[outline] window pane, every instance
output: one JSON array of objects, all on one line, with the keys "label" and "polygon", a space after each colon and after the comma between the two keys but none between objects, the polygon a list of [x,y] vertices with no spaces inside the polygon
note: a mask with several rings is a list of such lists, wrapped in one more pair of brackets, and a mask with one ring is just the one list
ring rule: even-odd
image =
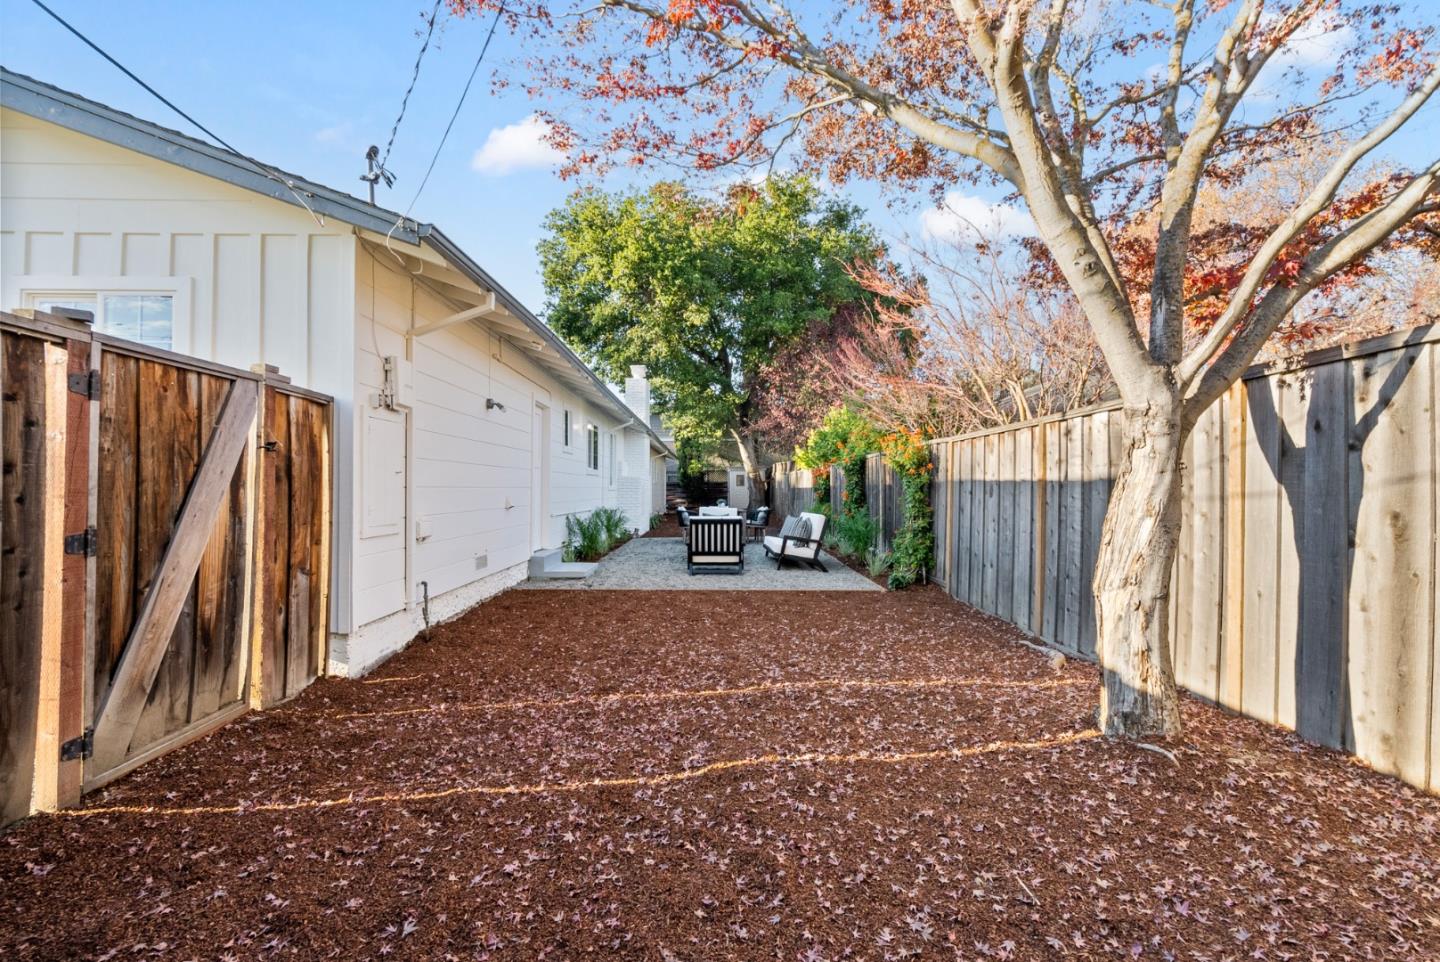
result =
[{"label": "window pane", "polygon": [[98,328],[103,332],[163,349],[171,349],[173,342],[173,298],[169,295],[141,294],[108,294],[103,297],[103,310]]},{"label": "window pane", "polygon": [[93,314],[96,309],[96,302],[94,297],[78,296],[67,296],[63,297],[37,297],[32,300],[32,305],[37,311],[52,312],[54,308],[68,308],[89,311]]}]

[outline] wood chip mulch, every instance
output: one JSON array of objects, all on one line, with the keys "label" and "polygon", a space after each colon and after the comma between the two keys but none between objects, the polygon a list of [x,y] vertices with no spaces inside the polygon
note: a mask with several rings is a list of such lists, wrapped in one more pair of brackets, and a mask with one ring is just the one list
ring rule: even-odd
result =
[{"label": "wood chip mulch", "polygon": [[1188,700],[1186,737],[1165,755],[1095,736],[1096,668],[1074,662],[1061,666],[1012,641],[1014,630],[926,589],[856,595],[511,591],[434,632],[361,681],[321,680],[290,704],[239,721],[95,794],[75,813],[32,818],[0,833],[0,958],[17,960],[486,959],[802,960],[989,959],[1440,959],[1440,801],[1278,730]]}]

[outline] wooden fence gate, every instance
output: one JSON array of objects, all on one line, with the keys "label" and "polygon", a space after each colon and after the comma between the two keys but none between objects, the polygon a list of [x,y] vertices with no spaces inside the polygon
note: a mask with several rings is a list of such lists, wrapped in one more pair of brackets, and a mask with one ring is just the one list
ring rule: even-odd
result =
[{"label": "wooden fence gate", "polygon": [[292,387],[274,373],[241,371],[93,333],[86,323],[58,316],[0,314],[0,424],[4,462],[0,504],[0,622],[5,642],[0,651],[0,822],[65,804],[164,752],[211,731],[252,707],[263,707],[300,691],[323,668],[329,573],[330,398]]}]

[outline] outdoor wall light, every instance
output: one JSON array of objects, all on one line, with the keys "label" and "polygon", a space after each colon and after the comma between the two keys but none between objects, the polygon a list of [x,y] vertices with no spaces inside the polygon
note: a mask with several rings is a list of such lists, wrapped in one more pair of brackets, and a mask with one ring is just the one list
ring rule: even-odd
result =
[{"label": "outdoor wall light", "polygon": [[487,411],[493,409],[497,409],[503,412],[506,410],[504,404],[492,398],[487,398],[485,406]]}]

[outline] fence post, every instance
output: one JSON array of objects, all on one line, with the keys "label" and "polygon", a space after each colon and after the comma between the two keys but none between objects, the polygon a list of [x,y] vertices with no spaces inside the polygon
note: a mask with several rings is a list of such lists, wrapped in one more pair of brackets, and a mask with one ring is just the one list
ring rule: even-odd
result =
[{"label": "fence post", "polygon": [[[64,402],[63,530],[67,538],[74,537],[83,547],[79,552],[67,552],[62,560],[61,591],[63,602],[56,721],[58,742],[61,746],[83,736],[89,703],[88,687],[92,674],[96,555],[93,541],[98,503],[98,487],[95,472],[98,444],[99,346],[88,338],[88,327],[66,341],[66,386],[77,385],[64,393]],[[79,804],[83,780],[84,759],[75,757],[58,763],[55,803],[58,808]]]},{"label": "fence post", "polygon": [[1032,431],[1034,442],[1032,461],[1034,512],[1032,551],[1032,598],[1030,631],[1037,636],[1041,636],[1047,588],[1046,577],[1046,557],[1048,548],[1047,501],[1047,469],[1048,453],[1047,432],[1044,424],[1039,424]]}]

